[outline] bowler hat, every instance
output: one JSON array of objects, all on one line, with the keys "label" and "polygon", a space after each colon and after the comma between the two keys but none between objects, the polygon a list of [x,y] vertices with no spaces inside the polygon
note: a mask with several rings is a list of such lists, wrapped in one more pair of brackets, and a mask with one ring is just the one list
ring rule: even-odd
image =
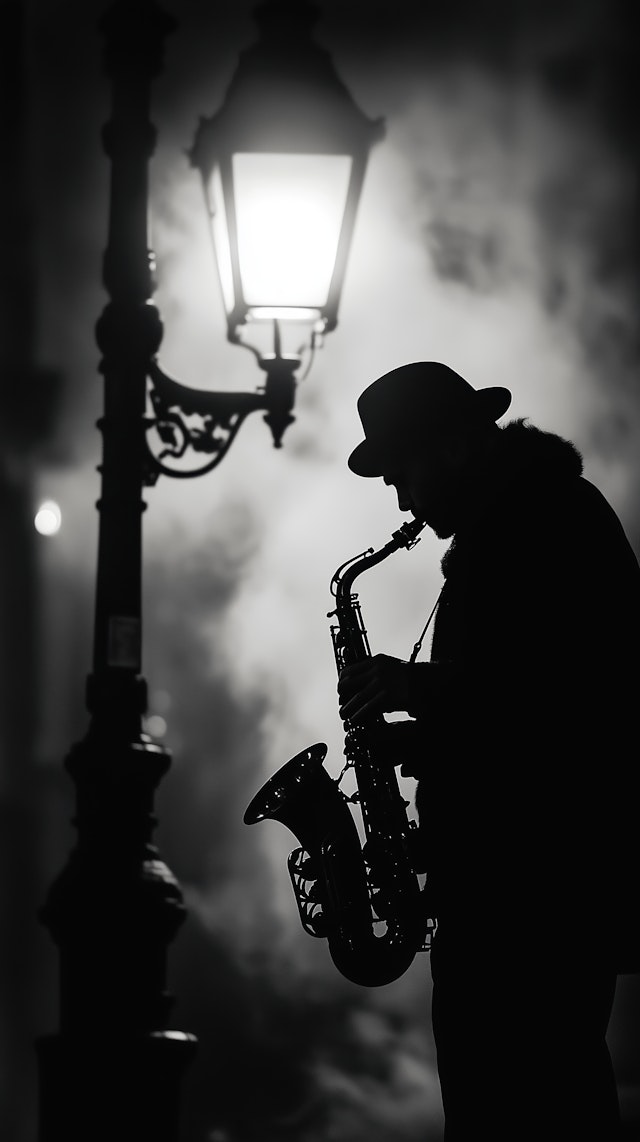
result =
[{"label": "bowler hat", "polygon": [[459,374],[444,363],[429,361],[405,364],[384,374],[367,387],[359,397],[357,407],[366,437],[352,452],[348,460],[349,469],[360,476],[380,476],[387,470],[394,457],[401,455],[407,446],[418,441],[430,442],[447,429],[461,423],[488,423],[501,417],[510,405],[512,395],[508,389],[498,386],[475,389]]}]

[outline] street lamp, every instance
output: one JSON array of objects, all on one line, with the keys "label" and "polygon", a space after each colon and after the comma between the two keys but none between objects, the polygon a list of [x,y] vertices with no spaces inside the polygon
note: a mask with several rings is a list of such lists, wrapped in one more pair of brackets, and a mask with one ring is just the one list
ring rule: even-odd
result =
[{"label": "street lamp", "polygon": [[[179,387],[153,362],[149,373],[154,384],[150,393],[155,415],[152,426],[160,435],[163,450],[154,449],[155,470],[190,476],[192,471],[175,465],[189,447],[209,456],[194,474],[209,470],[222,459],[246,414],[256,408],[263,408],[277,448],[290,422],[300,355],[282,352],[282,325],[300,329],[299,337],[313,350],[319,338],[336,327],[340,299],[361,191],[371,145],[383,135],[383,122],[365,117],[336,73],[330,55],[313,41],[311,33],[318,9],[302,0],[272,0],[255,8],[260,34],[258,41],[243,51],[222,107],[213,117],[201,119],[189,157],[200,173],[209,217],[229,341],[252,349],[267,377],[262,391],[250,394],[198,393]],[[263,353],[254,342],[265,326],[273,326],[273,352]],[[201,412],[206,423],[190,430],[184,414]]]},{"label": "street lamp", "polygon": [[[102,19],[106,70],[112,82],[112,111],[102,139],[111,164],[110,207],[103,277],[109,300],[96,326],[104,385],[103,435],[93,665],[87,684],[88,730],[67,756],[66,766],[76,786],[76,845],[48,894],[40,916],[60,951],[59,1031],[39,1040],[40,1142],[177,1141],[181,1077],[196,1044],[193,1035],[168,1029],[172,1000],[166,989],[167,949],[186,914],[180,887],[152,842],[154,792],[170,764],[170,753],[142,731],[148,698],[141,663],[142,492],[163,474],[185,477],[206,473],[222,460],[246,415],[261,408],[278,447],[292,418],[299,354],[282,353],[282,326],[293,325],[309,342],[334,328],[359,196],[370,147],[382,133],[382,122],[367,119],[354,103],[325,52],[310,37],[316,10],[302,0],[272,0],[257,7],[258,43],[243,52],[222,108],[211,119],[202,119],[189,157],[201,175],[211,222],[229,339],[252,350],[266,376],[263,387],[248,393],[193,390],[166,375],[157,361],[163,325],[151,298],[153,260],[148,247],[148,168],[156,136],[149,116],[151,81],[161,70],[163,42],[175,23],[153,0],[116,0]],[[273,331],[273,351],[263,353],[251,338],[265,326]]]}]

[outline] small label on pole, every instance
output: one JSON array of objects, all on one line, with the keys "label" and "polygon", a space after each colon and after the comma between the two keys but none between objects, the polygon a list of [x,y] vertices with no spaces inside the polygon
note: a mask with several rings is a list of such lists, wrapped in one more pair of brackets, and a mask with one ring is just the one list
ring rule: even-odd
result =
[{"label": "small label on pole", "polygon": [[139,618],[131,616],[111,616],[109,621],[108,636],[108,666],[130,668],[139,670],[141,663],[141,624]]}]

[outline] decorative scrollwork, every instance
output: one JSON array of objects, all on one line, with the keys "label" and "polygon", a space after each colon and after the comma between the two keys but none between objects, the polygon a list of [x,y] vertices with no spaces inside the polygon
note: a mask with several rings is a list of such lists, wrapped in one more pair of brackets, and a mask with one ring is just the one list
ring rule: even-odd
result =
[{"label": "decorative scrollwork", "polygon": [[[284,431],[294,419],[291,413],[295,394],[295,370],[300,363],[299,358],[276,354],[259,358],[259,363],[266,373],[265,387],[252,393],[197,390],[183,386],[163,372],[155,360],[149,366],[149,400],[153,414],[146,417],[146,444],[145,485],[154,485],[160,474],[183,478],[202,475],[216,467],[227,453],[241,425],[248,414],[257,409],[265,409],[264,419],[271,429],[275,446],[280,447]],[[204,462],[191,467],[179,464],[189,452],[205,457]]]},{"label": "decorative scrollwork", "polygon": [[[154,361],[149,370],[150,379],[149,396],[153,415],[146,418],[147,434],[147,458],[145,484],[153,485],[161,474],[182,478],[199,476],[213,469],[223,459],[245,418],[251,411],[268,407],[265,390],[253,393],[221,392],[190,389],[169,378]],[[204,462],[191,466],[180,466],[180,462],[189,452],[205,457]]]}]

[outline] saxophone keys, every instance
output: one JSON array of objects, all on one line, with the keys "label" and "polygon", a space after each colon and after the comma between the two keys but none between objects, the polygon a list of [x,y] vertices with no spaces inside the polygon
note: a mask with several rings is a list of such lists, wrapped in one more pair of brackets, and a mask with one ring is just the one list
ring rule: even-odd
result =
[{"label": "saxophone keys", "polygon": [[320,874],[318,868],[318,862],[303,848],[301,847],[294,850],[289,854],[288,865],[291,877],[299,884],[317,880]]},{"label": "saxophone keys", "polygon": [[305,897],[306,901],[312,904],[323,904],[324,895],[317,879],[305,891]]},{"label": "saxophone keys", "polygon": [[374,889],[371,893],[371,904],[378,920],[383,921],[392,912],[393,904],[389,894],[380,889]]},{"label": "saxophone keys", "polygon": [[296,872],[302,880],[306,881],[317,880],[319,875],[317,863],[311,856],[307,855],[300,858],[296,865]]}]

